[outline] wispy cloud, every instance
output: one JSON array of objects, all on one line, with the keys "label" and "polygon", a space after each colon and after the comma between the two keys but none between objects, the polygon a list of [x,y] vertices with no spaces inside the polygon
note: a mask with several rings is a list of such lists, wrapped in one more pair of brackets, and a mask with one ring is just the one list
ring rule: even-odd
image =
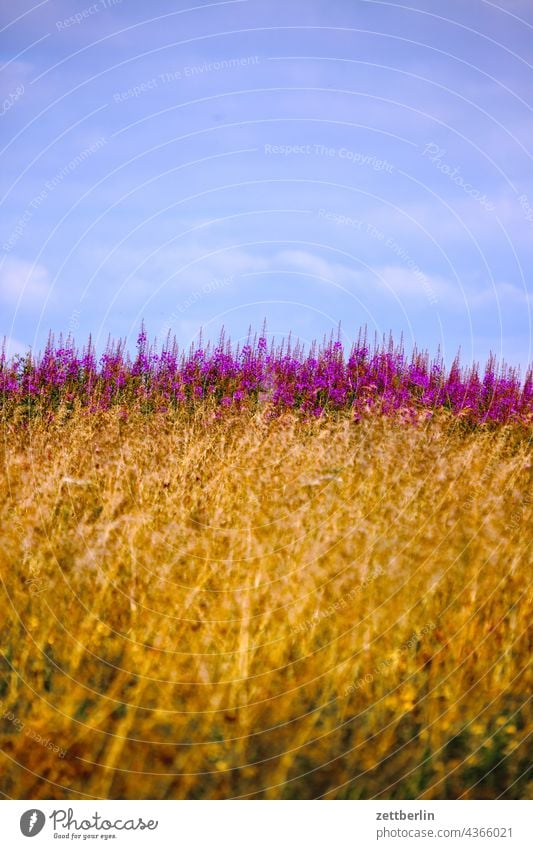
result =
[{"label": "wispy cloud", "polygon": [[8,335],[5,339],[0,338],[0,350],[3,346],[6,355],[9,359],[17,355],[22,355],[26,353],[30,346],[15,338]]},{"label": "wispy cloud", "polygon": [[42,264],[34,264],[28,261],[12,256],[7,256],[0,265],[0,299],[7,304],[17,305],[24,298],[24,305],[41,306],[43,301],[49,294],[51,290],[51,284],[48,270]]}]

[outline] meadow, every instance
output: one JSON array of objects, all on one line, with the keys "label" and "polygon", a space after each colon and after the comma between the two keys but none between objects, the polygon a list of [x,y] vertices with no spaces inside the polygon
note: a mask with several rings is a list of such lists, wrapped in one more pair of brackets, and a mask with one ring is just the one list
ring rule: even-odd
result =
[{"label": "meadow", "polygon": [[489,363],[481,374],[386,345],[370,347],[363,336],[347,355],[333,339],[306,354],[297,348],[268,348],[263,336],[236,352],[226,344],[181,354],[172,345],[156,353],[142,332],[132,361],[121,346],[110,346],[99,363],[90,345],[80,354],[71,343],[52,342],[40,358],[1,358],[0,528],[0,792],[8,798],[412,799],[531,798],[531,654],[532,379]]}]

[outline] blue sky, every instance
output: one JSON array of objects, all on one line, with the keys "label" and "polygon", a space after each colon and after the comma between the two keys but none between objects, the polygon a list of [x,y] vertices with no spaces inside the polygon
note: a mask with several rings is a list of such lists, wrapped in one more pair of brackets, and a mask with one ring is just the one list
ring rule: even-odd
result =
[{"label": "blue sky", "polygon": [[466,362],[485,358],[490,350],[523,368],[531,361],[531,269],[533,265],[533,3],[529,0],[412,1],[340,0],[199,2],[47,0],[34,4],[26,1],[1,7],[0,208],[0,336],[7,335],[11,352],[41,347],[49,330],[71,332],[81,344],[91,332],[101,347],[109,334],[134,340],[143,317],[150,336],[162,337],[170,330],[187,346],[202,327],[209,338],[224,325],[235,340],[267,319],[269,332],[309,340],[330,333],[341,320],[344,341],[351,341],[362,323],[379,334],[392,332],[434,352],[439,344],[449,361],[460,345]]}]

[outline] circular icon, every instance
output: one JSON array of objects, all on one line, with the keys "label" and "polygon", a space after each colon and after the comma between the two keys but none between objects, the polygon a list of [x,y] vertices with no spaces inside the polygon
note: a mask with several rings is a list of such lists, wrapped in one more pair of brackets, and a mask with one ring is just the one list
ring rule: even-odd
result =
[{"label": "circular icon", "polygon": [[40,833],[45,824],[46,818],[43,812],[37,809],[31,809],[22,814],[20,821],[20,828],[23,835],[27,837],[33,837]]}]

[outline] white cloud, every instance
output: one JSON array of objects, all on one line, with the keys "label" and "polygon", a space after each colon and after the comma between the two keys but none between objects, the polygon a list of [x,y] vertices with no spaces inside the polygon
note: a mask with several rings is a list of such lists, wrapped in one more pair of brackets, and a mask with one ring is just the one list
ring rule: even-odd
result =
[{"label": "white cloud", "polygon": [[400,297],[412,297],[419,298],[425,295],[428,299],[442,301],[448,300],[458,287],[441,277],[426,273],[416,265],[412,269],[402,266],[386,266],[375,269],[375,274],[384,288]]},{"label": "white cloud", "polygon": [[33,71],[33,65],[25,61],[11,60],[4,64],[2,71],[2,95],[4,97],[13,92],[19,86],[23,86],[27,84]]},{"label": "white cloud", "polygon": [[8,359],[10,359],[16,355],[22,355],[27,353],[30,346],[13,337],[9,336],[4,339],[0,339],[0,350],[4,344],[5,346],[5,353]]},{"label": "white cloud", "polygon": [[292,267],[307,273],[312,277],[338,283],[356,282],[360,276],[360,272],[341,263],[332,262],[305,250],[289,249],[275,255],[272,265],[280,269],[286,266]]},{"label": "white cloud", "polygon": [[326,252],[320,249],[290,248],[271,252],[270,246],[218,247],[190,243],[160,250],[144,263],[146,256],[140,249],[123,248],[104,263],[106,277],[119,282],[115,298],[157,298],[164,296],[175,298],[176,302],[169,311],[173,312],[187,297],[202,293],[205,286],[216,280],[227,282],[216,290],[228,293],[229,303],[243,279],[258,274],[267,274],[278,280],[285,274],[298,273],[308,280],[308,285],[330,289],[334,287],[357,296],[365,301],[370,297],[404,302],[412,309],[433,304],[443,311],[496,307],[498,302],[512,304],[519,308],[528,305],[528,295],[517,286],[507,281],[491,282],[488,276],[463,274],[459,280],[455,275],[443,276],[426,269],[423,263],[417,264],[406,252],[404,261],[393,264],[368,263],[366,266],[340,251]]},{"label": "white cloud", "polygon": [[47,297],[51,290],[48,270],[42,264],[34,264],[28,261],[15,257],[7,256],[0,266],[0,300],[15,305],[23,298],[32,302],[40,302]]},{"label": "white cloud", "polygon": [[496,307],[498,303],[512,305],[518,308],[531,304],[531,296],[522,288],[507,281],[480,282],[477,276],[464,276],[461,281],[446,279],[437,275],[426,274],[418,267],[412,270],[404,267],[389,266],[376,269],[376,273],[389,290],[401,297],[418,297],[425,294],[429,300],[436,298],[441,308],[460,309],[466,306],[473,309],[487,306]]},{"label": "white cloud", "polygon": [[479,291],[468,294],[468,298],[469,304],[475,306],[494,305],[498,304],[503,305],[511,305],[517,308],[525,307],[529,310],[531,306],[532,298],[528,292],[516,285],[505,281],[496,282]]},{"label": "white cloud", "polygon": [[455,284],[443,278],[426,273],[416,265],[411,268],[404,266],[373,266],[369,268],[356,268],[348,264],[333,262],[306,251],[296,250],[289,250],[279,253],[275,258],[280,269],[284,263],[307,273],[313,278],[334,283],[343,287],[349,287],[361,293],[379,290],[405,298],[426,298],[432,301],[447,301],[459,289]]},{"label": "white cloud", "polygon": [[187,245],[163,248],[148,256],[146,251],[125,246],[116,251],[106,252],[101,249],[93,253],[93,257],[98,260],[101,267],[100,273],[114,281],[120,281],[117,296],[134,294],[147,297],[157,292],[172,294],[179,292],[186,293],[218,280],[231,276],[235,278],[244,273],[266,270],[270,267],[269,261],[258,252],[254,253],[241,248],[209,247],[200,244],[188,243]]}]

